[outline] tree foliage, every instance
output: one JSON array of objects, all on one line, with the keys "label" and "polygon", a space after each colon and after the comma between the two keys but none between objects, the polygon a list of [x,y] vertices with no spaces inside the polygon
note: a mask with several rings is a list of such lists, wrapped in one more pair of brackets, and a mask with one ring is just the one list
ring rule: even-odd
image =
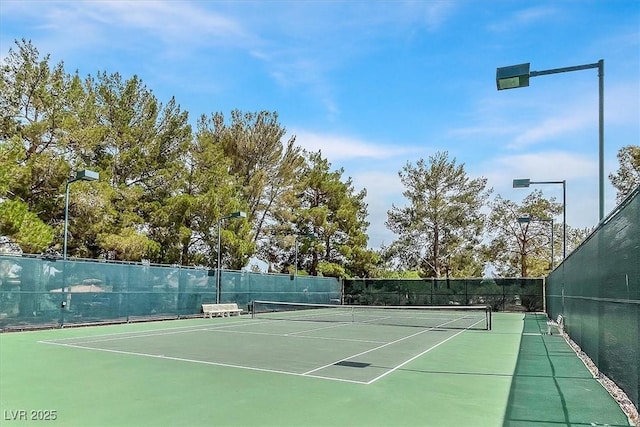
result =
[{"label": "tree foliage", "polygon": [[242,196],[248,206],[249,216],[254,220],[254,240],[258,241],[264,234],[269,225],[273,224],[273,212],[281,198],[292,189],[301,172],[304,165],[301,148],[295,146],[295,136],[289,138],[286,144],[282,142],[287,130],[278,121],[278,114],[264,111],[256,113],[244,113],[235,109],[231,114],[231,123],[226,125],[222,114],[217,112],[210,121],[214,124],[213,131],[220,142],[226,157],[230,159],[230,173],[237,177],[242,187]]},{"label": "tree foliage", "polygon": [[343,169],[331,170],[331,164],[322,156],[321,152],[308,153],[307,164],[301,178],[301,191],[298,195],[298,201],[294,205],[292,220],[295,234],[314,236],[309,245],[309,256],[299,260],[311,274],[341,277],[362,276],[377,262],[374,252],[367,249],[367,206],[365,202],[366,190],[356,191],[350,178],[342,179]]},{"label": "tree foliage", "polygon": [[[257,249],[262,253],[276,253],[284,264],[292,265],[285,255],[291,244],[281,239],[272,247],[274,231],[291,227],[292,211],[300,207],[297,196],[305,192],[309,164],[293,135],[285,141],[286,129],[279,123],[277,113],[232,111],[227,124],[222,112],[200,117],[194,134],[185,113],[173,98],[162,104],[137,76],[126,78],[117,73],[99,72],[94,76],[66,75],[62,63],[52,66],[29,41],[21,40],[3,59],[0,97],[0,206],[3,210],[2,231],[28,251],[61,250],[63,237],[65,188],[72,173],[87,168],[99,173],[99,182],[74,182],[69,187],[68,255],[128,260],[148,259],[153,262],[216,266],[220,254],[221,267],[239,269]],[[323,229],[322,252],[311,264],[315,275],[324,268],[329,274],[344,275],[367,268],[372,252],[366,250],[366,206],[363,201],[365,193],[355,194],[350,181],[326,172],[327,183],[314,182],[314,186],[329,186],[336,191],[314,207],[316,213],[327,208],[326,221],[317,225]],[[223,218],[238,210],[249,212],[248,220]],[[302,253],[312,252],[315,244],[302,243]],[[37,238],[25,231],[39,231]]]},{"label": "tree foliage", "polygon": [[[558,204],[534,192],[521,206],[497,197],[489,221],[492,241],[480,251],[486,220],[485,202],[490,194],[485,177],[474,179],[444,151],[409,164],[399,172],[408,205],[389,209],[387,225],[399,238],[379,252],[368,249],[366,189],[357,189],[341,168],[335,170],[321,152],[305,152],[280,122],[277,112],[232,110],[227,117],[221,112],[200,116],[192,128],[188,115],[173,98],[162,103],[139,77],[101,71],[94,75],[66,74],[63,63],[53,64],[28,41],[20,39],[2,59],[0,86],[0,233],[21,246],[25,252],[62,251],[66,187],[75,172],[84,168],[100,173],[99,182],[74,181],[69,187],[68,255],[189,265],[240,269],[254,254],[268,261],[273,271],[346,277],[424,276],[475,277],[482,275],[485,262],[492,262],[501,275],[542,275],[548,268],[549,227],[542,223],[530,223],[526,229],[517,225],[514,218],[523,212],[548,220],[558,213]],[[639,146],[626,146],[619,152],[620,168],[611,178],[620,199],[640,183]],[[569,248],[577,246],[589,231],[569,228]],[[246,211],[248,218],[228,218],[230,212]]]},{"label": "tree foliage", "polygon": [[34,253],[41,252],[50,245],[53,239],[54,235],[52,227],[47,225],[36,215],[29,211],[26,204],[17,200],[8,200],[0,204],[0,235],[8,235],[13,236],[15,242],[27,253]]},{"label": "tree foliage", "polygon": [[629,145],[621,148],[618,152],[617,157],[619,161],[619,168],[615,174],[610,174],[609,177],[613,186],[617,189],[616,199],[618,203],[622,202],[630,193],[640,185],[640,145]]},{"label": "tree foliage", "polygon": [[456,159],[449,159],[448,152],[439,152],[429,157],[428,163],[421,159],[417,161],[415,165],[408,162],[398,174],[405,188],[403,194],[408,202],[407,207],[393,207],[388,213],[387,226],[400,237],[386,249],[388,256],[396,259],[398,267],[410,270],[418,268],[425,277],[441,277],[446,274],[478,276],[482,274],[483,267],[476,255],[484,225],[485,216],[482,212],[484,201],[490,192],[486,188],[486,178],[469,179],[463,165],[456,164]]},{"label": "tree foliage", "polygon": [[[548,200],[544,199],[540,190],[534,190],[519,204],[513,201],[504,199],[498,195],[491,203],[491,212],[487,224],[490,240],[485,249],[486,253],[498,275],[506,277],[540,277],[545,275],[550,271],[551,255],[551,223],[554,229],[554,258],[561,259],[562,249],[562,229],[561,224],[551,222],[552,218],[562,212],[562,204],[557,202],[552,198]],[[529,218],[530,222],[524,223],[519,222],[518,218]]]}]

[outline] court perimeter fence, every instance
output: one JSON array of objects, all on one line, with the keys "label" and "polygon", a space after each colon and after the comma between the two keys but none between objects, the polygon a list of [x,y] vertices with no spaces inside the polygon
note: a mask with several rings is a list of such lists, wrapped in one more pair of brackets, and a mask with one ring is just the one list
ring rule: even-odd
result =
[{"label": "court perimeter fence", "polygon": [[[21,329],[91,323],[122,322],[168,318],[177,318],[199,315],[202,303],[215,303],[218,299],[216,270],[164,265],[146,265],[138,263],[99,262],[95,260],[79,260],[43,259],[27,256],[0,256],[0,330]],[[267,300],[318,303],[340,302],[342,284],[336,278],[278,274],[264,274],[251,272],[222,270],[220,277],[219,303],[237,303],[239,307],[246,310],[251,300]]]},{"label": "court perimeter fence", "polygon": [[[52,327],[77,324],[119,322],[184,317],[199,315],[202,303],[213,303],[218,301],[216,270],[178,266],[87,260],[65,260],[26,256],[0,255],[0,330]],[[494,311],[541,311],[543,279],[423,279],[417,280],[395,279],[351,279],[340,281],[334,278],[301,275],[271,274],[222,270],[220,277],[219,303],[236,302],[240,308],[247,309],[251,301],[260,300],[328,304],[394,305],[490,305]]]},{"label": "court perimeter fence", "polygon": [[488,305],[494,311],[543,311],[543,292],[544,280],[540,278],[470,278],[462,279],[458,278],[442,279],[427,278],[423,279],[344,279],[344,304],[388,305]]},{"label": "court perimeter fence", "polygon": [[547,310],[550,318],[556,319],[558,315],[562,315],[566,332],[592,360],[604,374],[614,381],[629,397],[638,409],[640,398],[640,186],[601,222],[594,232],[547,277]]}]

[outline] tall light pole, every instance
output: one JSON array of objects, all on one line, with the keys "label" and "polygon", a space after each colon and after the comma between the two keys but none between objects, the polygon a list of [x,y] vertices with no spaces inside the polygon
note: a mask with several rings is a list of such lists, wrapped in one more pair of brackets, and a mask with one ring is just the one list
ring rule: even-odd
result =
[{"label": "tall light pole", "polygon": [[530,67],[529,63],[497,68],[496,79],[497,89],[500,90],[517,88],[529,86],[529,81],[530,77],[576,71],[595,68],[598,68],[599,88],[599,222],[604,218],[604,98],[604,60],[601,59],[596,63],[560,68],[538,71],[529,71]]},{"label": "tall light pole", "polygon": [[551,222],[551,260],[550,269],[553,270],[554,268],[554,219],[544,219],[532,218],[528,216],[517,217],[518,222],[521,224],[527,224],[531,222]]},{"label": "tall light pole", "polygon": [[299,237],[305,237],[310,239],[315,240],[316,236],[312,233],[306,233],[308,234],[296,235],[295,234],[294,241],[295,254],[294,259],[294,280],[297,276],[297,272],[298,252],[298,241]]},{"label": "tall light pole", "polygon": [[81,170],[77,171],[74,177],[68,179],[66,183],[65,196],[65,211],[64,226],[63,249],[63,260],[67,260],[67,245],[68,223],[69,197],[69,188],[71,183],[78,181],[94,181],[99,179],[99,173],[89,170]]},{"label": "tall light pole", "polygon": [[532,184],[562,184],[563,190],[563,261],[566,257],[566,248],[567,246],[566,241],[567,237],[566,228],[566,180],[558,181],[532,181],[529,179],[513,179],[513,188],[528,188]]},{"label": "tall light pole", "polygon": [[[554,267],[554,224],[553,219],[533,219],[528,216],[518,217],[518,222],[522,224],[523,223],[527,223],[533,221],[551,221],[551,271]],[[564,316],[565,298],[564,282],[563,281],[561,289],[561,315],[562,313]],[[543,304],[546,305],[546,301],[544,299],[544,294],[545,290],[543,285]]]},{"label": "tall light pole", "polygon": [[221,225],[222,221],[227,219],[234,218],[246,218],[247,214],[242,211],[237,211],[219,219],[218,218],[217,225],[218,232],[217,253],[217,263],[216,286],[216,303],[220,303],[221,283]]}]

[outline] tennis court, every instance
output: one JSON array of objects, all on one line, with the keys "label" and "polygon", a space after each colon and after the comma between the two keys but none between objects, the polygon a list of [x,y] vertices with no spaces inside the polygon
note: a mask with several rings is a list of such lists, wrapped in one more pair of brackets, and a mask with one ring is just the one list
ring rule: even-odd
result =
[{"label": "tennis court", "polygon": [[302,310],[282,310],[269,306],[252,316],[155,322],[2,334],[0,338],[0,396],[2,425],[22,425],[47,423],[68,426],[197,426],[267,425],[316,426],[334,425],[393,426],[408,425],[441,426],[466,425],[481,426],[522,425],[629,425],[625,415],[560,337],[541,334],[543,326],[536,315],[494,313],[491,319],[484,310],[454,312],[407,310],[360,313],[352,309],[328,310],[310,306]]}]

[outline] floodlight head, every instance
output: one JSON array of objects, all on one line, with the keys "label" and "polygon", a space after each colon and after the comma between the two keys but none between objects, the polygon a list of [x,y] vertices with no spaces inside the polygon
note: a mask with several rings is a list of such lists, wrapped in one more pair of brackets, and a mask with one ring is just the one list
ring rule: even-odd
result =
[{"label": "floodlight head", "polygon": [[530,185],[530,179],[514,179],[513,182],[513,188],[528,188]]},{"label": "floodlight head", "polygon": [[89,170],[79,170],[81,171],[77,171],[75,179],[78,180],[90,181],[94,181],[99,179],[99,174],[96,172]]},{"label": "floodlight head", "polygon": [[517,220],[519,223],[524,224],[531,222],[531,217],[529,216],[520,216],[522,217],[518,217]]},{"label": "floodlight head", "polygon": [[99,174],[96,172],[89,170],[80,170],[75,173],[75,176],[71,175],[73,176],[68,180],[68,183],[71,183],[82,180],[83,181],[95,181],[99,179]]},{"label": "floodlight head", "polygon": [[496,79],[497,89],[500,90],[516,88],[529,86],[530,70],[530,63],[521,64],[510,66],[497,68]]}]

